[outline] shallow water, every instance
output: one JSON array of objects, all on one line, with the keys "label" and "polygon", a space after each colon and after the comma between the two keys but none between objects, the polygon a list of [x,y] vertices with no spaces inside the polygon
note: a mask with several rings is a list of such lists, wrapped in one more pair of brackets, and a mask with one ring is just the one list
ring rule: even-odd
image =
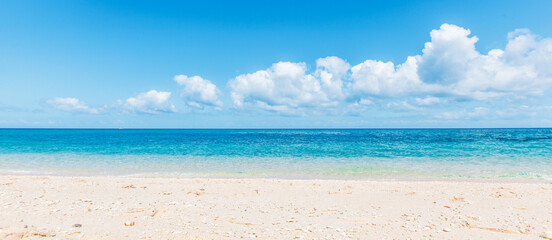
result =
[{"label": "shallow water", "polygon": [[470,179],[552,179],[552,129],[351,129],[265,130],[146,130],[88,129],[0,129],[0,174],[53,175],[131,175],[189,177],[270,177],[293,178],[405,178]]}]

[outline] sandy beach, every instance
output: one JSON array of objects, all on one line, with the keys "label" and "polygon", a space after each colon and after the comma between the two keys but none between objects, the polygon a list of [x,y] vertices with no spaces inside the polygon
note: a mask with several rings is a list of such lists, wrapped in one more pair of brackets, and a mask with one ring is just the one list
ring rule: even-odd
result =
[{"label": "sandy beach", "polygon": [[57,177],[1,176],[0,181],[0,239],[234,239],[238,238],[253,239],[493,239],[552,239],[552,183],[518,183],[431,181],[321,180],[236,179],[186,179],[107,177]]}]

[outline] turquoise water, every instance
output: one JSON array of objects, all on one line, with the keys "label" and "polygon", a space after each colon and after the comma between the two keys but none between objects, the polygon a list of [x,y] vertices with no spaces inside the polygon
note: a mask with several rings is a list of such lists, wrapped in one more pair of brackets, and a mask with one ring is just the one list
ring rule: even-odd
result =
[{"label": "turquoise water", "polygon": [[552,179],[552,129],[366,129],[268,130],[175,130],[57,129],[0,129],[0,174],[47,175],[125,175],[191,177],[269,177],[292,178],[458,178],[480,179],[510,178],[519,179]]}]

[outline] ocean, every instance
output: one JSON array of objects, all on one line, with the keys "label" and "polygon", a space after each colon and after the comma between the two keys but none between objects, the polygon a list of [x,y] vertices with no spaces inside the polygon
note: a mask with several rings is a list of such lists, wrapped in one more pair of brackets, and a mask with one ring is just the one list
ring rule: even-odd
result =
[{"label": "ocean", "polygon": [[178,129],[0,129],[0,175],[63,175],[78,176],[101,175],[159,177],[200,177],[324,179],[507,179],[552,180],[552,129],[254,129],[204,129],[200,130]]}]

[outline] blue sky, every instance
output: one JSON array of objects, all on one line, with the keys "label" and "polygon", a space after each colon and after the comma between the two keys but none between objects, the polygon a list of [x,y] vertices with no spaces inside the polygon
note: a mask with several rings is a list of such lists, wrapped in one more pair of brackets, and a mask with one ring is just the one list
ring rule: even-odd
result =
[{"label": "blue sky", "polygon": [[1,1],[0,6],[0,127],[223,128],[338,128],[361,127],[371,128],[392,127],[552,127],[552,30],[551,1],[302,1],[237,1],[233,2],[167,1],[69,1]]}]

